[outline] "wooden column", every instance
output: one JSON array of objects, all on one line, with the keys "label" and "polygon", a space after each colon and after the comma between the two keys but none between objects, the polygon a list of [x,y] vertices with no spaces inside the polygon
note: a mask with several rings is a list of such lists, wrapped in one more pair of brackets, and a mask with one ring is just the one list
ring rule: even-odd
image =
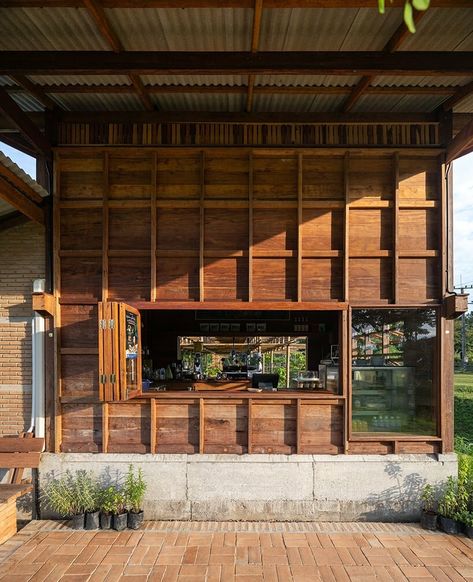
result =
[{"label": "wooden column", "polygon": [[205,414],[204,399],[199,397],[199,453],[202,454],[204,453],[205,437]]},{"label": "wooden column", "polygon": [[298,197],[297,200],[297,300],[299,303],[302,299],[302,232],[303,210],[303,156],[300,152],[298,155],[298,167],[297,190]]},{"label": "wooden column", "polygon": [[151,454],[155,454],[157,445],[157,412],[156,407],[157,405],[155,397],[150,400],[150,424],[151,422],[150,431],[150,450]]},{"label": "wooden column", "polygon": [[102,453],[108,453],[109,435],[109,405],[107,401],[102,404]]},{"label": "wooden column", "polygon": [[109,153],[105,151],[103,162],[103,178],[104,182],[103,201],[103,218],[102,247],[102,301],[106,302],[108,298],[108,283],[109,261]]},{"label": "wooden column", "polygon": [[302,432],[303,412],[301,398],[297,398],[296,403],[296,454],[300,454],[303,452],[301,446],[301,436]]},{"label": "wooden column", "polygon": [[248,197],[248,218],[249,222],[248,227],[248,300],[249,302],[253,301],[253,228],[253,191],[254,187],[253,168],[253,153],[249,153],[249,166]]},{"label": "wooden column", "polygon": [[[286,387],[289,387],[290,377],[290,345],[291,344],[287,343],[286,348]],[[289,338],[287,338],[288,343],[289,342]]]},{"label": "wooden column", "polygon": [[204,302],[204,246],[205,212],[204,208],[205,186],[205,153],[203,150],[201,153],[200,180],[200,210],[199,245],[199,301]]},{"label": "wooden column", "polygon": [[54,452],[57,453],[61,452],[62,435],[62,408],[61,404],[62,388],[61,359],[61,310],[59,302],[61,294],[61,272],[60,249],[60,165],[59,158],[56,157],[54,169],[53,210],[53,260],[54,294],[56,301],[55,317],[54,322],[55,329],[54,370],[55,383],[54,406],[54,421],[53,425],[54,435]]},{"label": "wooden column", "polygon": [[399,154],[396,152],[393,157],[393,265],[392,269],[393,285],[393,301],[395,304],[399,303],[399,245],[398,241],[399,237]]},{"label": "wooden column", "polygon": [[253,430],[252,421],[252,400],[250,397],[248,400],[247,421],[248,437],[247,435],[248,443],[247,447],[248,449],[248,454],[252,454],[252,434]]},{"label": "wooden column", "polygon": [[157,154],[155,151],[153,155],[152,172],[151,209],[151,250],[150,248],[151,256],[151,281],[150,300],[154,303],[157,299]]},{"label": "wooden column", "polygon": [[349,181],[349,152],[345,152],[343,168],[344,174],[344,198],[345,202],[344,215],[344,255],[343,278],[343,295],[345,303],[349,301],[349,206],[350,202]]}]

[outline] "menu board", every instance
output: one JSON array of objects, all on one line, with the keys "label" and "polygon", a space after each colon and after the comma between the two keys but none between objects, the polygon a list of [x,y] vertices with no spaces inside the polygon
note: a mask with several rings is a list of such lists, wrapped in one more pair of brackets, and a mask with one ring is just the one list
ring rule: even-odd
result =
[{"label": "menu board", "polygon": [[138,337],[139,330],[138,327],[138,318],[137,314],[129,311],[125,311],[126,333],[126,359],[137,359],[138,355],[139,338]]}]

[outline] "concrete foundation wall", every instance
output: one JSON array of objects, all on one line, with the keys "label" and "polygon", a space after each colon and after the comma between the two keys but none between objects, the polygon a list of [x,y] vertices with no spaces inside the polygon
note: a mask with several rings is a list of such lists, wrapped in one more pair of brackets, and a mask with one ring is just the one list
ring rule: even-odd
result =
[{"label": "concrete foundation wall", "polygon": [[[148,485],[145,501],[146,520],[217,520],[320,521],[406,521],[418,518],[421,492],[424,483],[436,484],[457,473],[457,455],[355,455],[337,456],[315,455],[225,455],[77,454],[43,454],[40,471],[40,485],[67,470],[87,469],[113,482],[124,476],[131,462],[135,468],[141,467]],[[45,510],[41,517],[52,517]]]}]

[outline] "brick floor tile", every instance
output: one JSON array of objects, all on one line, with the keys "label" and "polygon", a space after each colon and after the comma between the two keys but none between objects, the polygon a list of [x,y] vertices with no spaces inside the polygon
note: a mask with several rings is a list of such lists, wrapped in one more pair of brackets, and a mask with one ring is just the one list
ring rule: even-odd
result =
[{"label": "brick floor tile", "polygon": [[451,578],[443,571],[441,567],[437,566],[427,566],[427,569],[437,582],[451,582]]},{"label": "brick floor tile", "polygon": [[266,565],[274,564],[275,565],[288,565],[288,559],[286,555],[267,555],[263,554],[263,564]]},{"label": "brick floor tile", "polygon": [[278,582],[278,577],[276,567],[275,565],[268,565],[264,564],[263,567],[263,571],[264,581],[267,582]]},{"label": "brick floor tile", "polygon": [[248,546],[248,563],[252,564],[257,563],[255,564],[260,564],[262,560],[262,555],[260,546]]},{"label": "brick floor tile", "polygon": [[299,553],[301,558],[302,564],[303,565],[308,565],[306,566],[315,565],[315,560],[312,552],[310,548],[309,548],[301,547],[303,548],[299,548]]},{"label": "brick floor tile", "polygon": [[103,559],[101,563],[103,564],[118,565],[124,565],[128,562],[129,558],[129,555],[125,554],[112,554],[110,555],[106,555]]},{"label": "brick floor tile", "polygon": [[458,573],[466,578],[473,578],[473,565],[469,567],[463,567],[463,566],[455,568]]},{"label": "brick floor tile", "polygon": [[123,555],[130,556],[133,552],[134,548],[133,547],[121,546],[113,545],[109,550],[107,555]]},{"label": "brick floor tile", "polygon": [[198,547],[196,546],[190,546],[192,547],[187,547],[183,556],[182,563],[185,564],[194,564],[197,554]]},{"label": "brick floor tile", "polygon": [[229,532],[224,534],[224,544],[222,545],[231,546],[235,546],[236,544],[236,534],[232,532]]},{"label": "brick floor tile", "polygon": [[236,566],[236,576],[263,576],[263,568],[261,564],[241,564]]},{"label": "brick floor tile", "polygon": [[28,563],[21,560],[15,567],[10,569],[8,573],[15,575],[29,575],[30,577],[36,573],[41,567],[41,564],[37,563]]},{"label": "brick floor tile", "polygon": [[182,555],[170,554],[163,554],[165,555],[159,554],[155,562],[156,565],[175,565],[173,566],[181,565],[182,561]]},{"label": "brick floor tile", "polygon": [[292,577],[290,569],[288,565],[276,565],[276,568],[279,582],[285,582],[292,581]]},{"label": "brick floor tile", "polygon": [[271,534],[267,533],[261,533],[259,536],[260,546],[263,547],[272,547],[272,545]]},{"label": "brick floor tile", "polygon": [[231,555],[219,554],[210,553],[209,562],[209,564],[219,564],[234,565],[235,561],[234,555],[232,553]]},{"label": "brick floor tile", "polygon": [[97,565],[101,563],[103,559],[107,554],[110,548],[107,546],[95,546],[95,551],[92,555],[87,561],[87,563],[91,564],[95,564]]},{"label": "brick floor tile", "polygon": [[264,580],[262,576],[237,576],[239,575],[235,576],[235,582],[264,582]]},{"label": "brick floor tile", "polygon": [[210,552],[210,547],[198,547],[197,554],[195,560],[195,564],[209,564]]},{"label": "brick floor tile", "polygon": [[203,576],[184,576],[181,574],[179,574],[178,579],[179,582],[201,582],[205,579],[201,577]]},{"label": "brick floor tile", "polygon": [[165,534],[161,533],[149,532],[145,531],[147,532],[143,532],[143,535],[139,541],[138,545],[155,546],[162,546],[165,538]]},{"label": "brick floor tile", "polygon": [[123,570],[122,566],[118,565],[114,564],[116,565],[111,565],[111,567],[104,579],[104,582],[116,582],[122,574]]},{"label": "brick floor tile", "polygon": [[103,582],[108,574],[111,568],[111,565],[98,565],[95,570],[94,572],[89,579],[88,582]]},{"label": "brick floor tile", "polygon": [[[225,540],[225,536],[226,534],[222,532],[218,532],[213,534],[212,543],[212,547],[217,546],[221,546],[225,545],[224,540]],[[230,545],[234,545],[234,542],[233,544]]]},{"label": "brick floor tile", "polygon": [[313,582],[320,581],[321,579],[319,572],[314,566],[304,565],[291,565],[291,572],[294,582]]},{"label": "brick floor tile", "polygon": [[319,533],[321,534],[317,534],[318,540],[322,548],[333,548],[334,546],[331,540],[331,536],[327,534]]},{"label": "brick floor tile", "polygon": [[273,548],[274,547],[285,547],[283,537],[281,533],[271,533],[270,535]]},{"label": "brick floor tile", "polygon": [[400,566],[401,569],[405,576],[409,578],[419,578],[423,577],[427,578],[431,577],[430,572],[423,566]]},{"label": "brick floor tile", "polygon": [[234,573],[234,569],[233,565],[226,565],[226,564],[221,566],[221,571],[220,578],[221,582],[233,582],[235,579]]},{"label": "brick floor tile", "polygon": [[89,575],[77,574],[76,575],[72,574],[72,575],[65,574],[60,577],[60,581],[65,582],[85,582],[89,579]]},{"label": "brick floor tile", "polygon": [[61,579],[64,574],[65,570],[67,569],[67,565],[61,564],[56,564],[54,568],[49,573],[46,579],[47,581],[48,582],[57,582]]},{"label": "brick floor tile", "polygon": [[174,543],[175,546],[186,546],[188,543],[189,535],[184,533],[180,533],[176,538],[175,542]]},{"label": "brick floor tile", "polygon": [[319,548],[323,547],[316,533],[311,532],[306,534],[306,540],[308,541],[310,548],[315,547]]},{"label": "brick floor tile", "polygon": [[160,552],[159,550],[159,555],[174,555],[183,556],[185,552],[186,548],[184,546],[180,546],[162,545]]},{"label": "brick floor tile", "polygon": [[328,566],[342,563],[339,555],[335,548],[331,548],[312,548],[312,552],[317,566],[324,565],[328,565]]},{"label": "brick floor tile", "polygon": [[454,567],[447,566],[445,567],[441,567],[441,568],[448,576],[452,582],[464,582],[464,577],[460,575]]},{"label": "brick floor tile", "polygon": [[337,550],[336,551],[343,565],[356,565],[356,564],[355,560],[350,552],[349,548],[337,548]]},{"label": "brick floor tile", "polygon": [[349,547],[358,548],[359,544],[357,543],[352,535],[342,534],[332,534],[330,537],[331,542],[336,548],[343,547]]},{"label": "brick floor tile", "polygon": [[285,534],[283,538],[285,546],[289,548],[290,547],[309,547],[309,545],[305,535],[301,537],[301,536],[297,535]]},{"label": "brick floor tile", "polygon": [[360,548],[356,547],[349,547],[348,550],[349,552],[352,556],[355,561],[356,565],[363,566],[363,565],[367,565],[369,564],[368,560],[363,552]]},{"label": "brick floor tile", "polygon": [[181,566],[181,568],[179,572],[179,576],[201,576],[203,580],[207,573],[208,566],[204,565],[186,564]]},{"label": "brick floor tile", "polygon": [[351,580],[357,579],[362,581],[363,580],[370,580],[371,578],[375,579],[375,572],[373,567],[365,565],[359,565],[355,566],[346,566],[345,569],[347,573]]},{"label": "brick floor tile", "polygon": [[403,555],[410,565],[414,566],[418,565],[422,565],[422,562],[420,558],[414,554],[412,550],[410,548],[406,548],[402,547],[403,548],[399,548],[399,552]]},{"label": "brick floor tile", "polygon": [[220,565],[210,565],[207,569],[207,577],[206,582],[220,582],[221,578],[221,569],[222,569]]},{"label": "brick floor tile", "polygon": [[128,546],[136,546],[139,542],[142,537],[144,532],[140,531],[135,531],[133,532],[132,532],[125,545]]},{"label": "brick floor tile", "polygon": [[196,533],[191,533],[189,536],[188,545],[193,546],[210,546],[212,543],[212,536],[208,534]]},{"label": "brick floor tile", "polygon": [[386,569],[392,578],[393,581],[398,582],[403,582],[407,581],[407,579],[403,573],[398,565],[394,566],[387,566]]},{"label": "brick floor tile", "polygon": [[46,581],[50,573],[54,568],[56,564],[50,563],[46,563],[42,565],[41,565],[39,570],[37,571],[35,575],[29,579],[33,582],[41,582]]},{"label": "brick floor tile", "polygon": [[258,534],[244,533],[237,533],[236,537],[237,539],[237,546],[250,546],[259,545],[259,538]]},{"label": "brick floor tile", "polygon": [[139,565],[128,565],[124,568],[123,572],[125,576],[137,576],[135,575],[148,576],[150,573],[152,568],[151,566]]},{"label": "brick floor tile", "polygon": [[249,561],[249,546],[236,546],[236,564],[242,564],[240,563],[247,564]]},{"label": "brick floor tile", "polygon": [[226,546],[218,546],[216,547],[212,545],[210,550],[211,556],[214,555],[226,555],[235,556],[235,549],[234,547]]},{"label": "brick floor tile", "polygon": [[290,565],[302,565],[302,562],[301,557],[299,553],[299,549],[296,547],[288,547],[286,551],[288,559]]},{"label": "brick floor tile", "polygon": [[369,546],[374,547],[383,547],[382,543],[379,540],[374,534],[366,533],[362,533],[363,536],[367,542]]},{"label": "brick floor tile", "polygon": [[149,576],[145,575],[134,575],[130,576],[124,576],[119,579],[125,582],[147,582]]},{"label": "brick floor tile", "polygon": [[76,557],[74,561],[74,564],[84,564],[88,562],[88,561],[92,556],[98,547],[89,545],[85,547],[84,547]]},{"label": "brick floor tile", "polygon": [[174,532],[173,533],[169,533],[165,534],[164,543],[167,545],[175,545],[175,543],[179,535],[178,533]]},{"label": "brick floor tile", "polygon": [[148,582],[162,582],[162,580],[164,576],[166,568],[165,566],[157,566],[155,565],[152,569],[150,574],[148,578]]},{"label": "brick floor tile", "polygon": [[93,573],[97,566],[92,564],[76,564],[74,563],[66,570],[65,575],[89,575]]},{"label": "brick floor tile", "polygon": [[[137,565],[141,564],[142,560],[148,551],[150,547],[146,546],[139,545],[135,547],[134,547],[128,563],[131,565]],[[157,553],[156,551],[156,555],[157,557]]]}]

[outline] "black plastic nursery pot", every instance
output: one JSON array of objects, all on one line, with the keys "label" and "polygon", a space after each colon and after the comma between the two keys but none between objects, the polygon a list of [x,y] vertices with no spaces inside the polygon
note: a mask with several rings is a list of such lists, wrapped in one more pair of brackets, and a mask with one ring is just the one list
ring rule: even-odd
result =
[{"label": "black plastic nursery pot", "polygon": [[85,529],[88,530],[94,530],[99,528],[99,517],[100,513],[101,512],[98,511],[94,512],[86,512],[85,519]]},{"label": "black plastic nursery pot", "polygon": [[136,530],[140,528],[140,527],[143,522],[144,517],[144,513],[142,509],[141,511],[136,513],[131,511],[128,512],[128,528]]},{"label": "black plastic nursery pot", "polygon": [[103,529],[111,529],[112,525],[112,514],[108,514],[102,513],[100,515],[100,528]]},{"label": "black plastic nursery pot", "polygon": [[76,530],[85,528],[84,527],[85,516],[82,512],[82,514],[73,515],[71,518],[71,523],[70,521],[71,528]]},{"label": "black plastic nursery pot", "polygon": [[473,526],[465,526],[464,528],[464,532],[467,537],[471,539],[473,539]]},{"label": "black plastic nursery pot", "polygon": [[456,534],[460,533],[460,530],[458,522],[456,520],[442,516],[439,516],[439,524],[441,530],[448,534]]},{"label": "black plastic nursery pot", "polygon": [[126,529],[127,527],[127,523],[128,515],[125,511],[125,513],[119,514],[115,514],[113,515],[112,524],[113,529],[117,531],[121,531]]},{"label": "black plastic nursery pot", "polygon": [[427,530],[434,531],[437,529],[437,521],[438,517],[436,513],[427,511],[422,511],[421,516],[420,523],[422,528]]}]

